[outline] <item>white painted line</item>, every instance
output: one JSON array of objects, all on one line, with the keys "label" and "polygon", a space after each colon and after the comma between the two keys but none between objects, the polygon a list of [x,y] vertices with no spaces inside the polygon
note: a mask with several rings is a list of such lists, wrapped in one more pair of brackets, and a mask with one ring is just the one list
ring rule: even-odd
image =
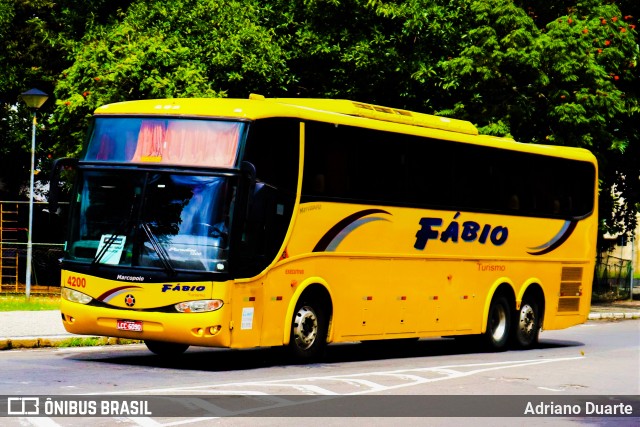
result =
[{"label": "white painted line", "polygon": [[21,425],[31,425],[37,427],[60,427],[60,425],[55,422],[50,418],[42,417],[25,418],[19,417],[19,421]]},{"label": "white painted line", "polygon": [[232,415],[232,412],[225,409],[219,406],[201,399],[195,397],[191,399],[188,399],[188,396],[185,396],[191,404],[198,407],[206,410],[212,413],[218,414],[222,417]]},{"label": "white painted line", "polygon": [[[335,395],[339,394],[324,388],[303,383],[318,381],[324,382],[329,381],[344,382],[350,380],[361,381],[363,377],[379,375],[391,375],[412,377],[409,383],[390,386],[383,386],[379,389],[351,392],[342,395],[357,395],[380,391],[393,390],[415,386],[421,384],[471,376],[481,373],[504,369],[538,365],[550,363],[583,360],[585,356],[550,359],[542,359],[516,360],[499,362],[453,365],[386,371],[377,371],[328,376],[315,376],[272,380],[217,384],[195,386],[119,391],[104,393],[94,393],[104,395],[135,394],[179,394],[187,392],[196,392],[204,394],[262,394],[250,389],[257,387],[289,387],[305,392],[314,391],[321,395]],[[419,373],[428,373],[442,375],[436,378],[422,378]],[[242,391],[231,389],[241,387]]]},{"label": "white painted line", "polygon": [[150,418],[146,417],[127,417],[126,420],[135,424],[141,427],[157,427],[163,425]]},{"label": "white painted line", "polygon": [[168,427],[177,426],[194,423],[203,421],[207,421],[214,420],[219,418],[221,417],[201,417],[197,418],[194,418],[172,422],[170,423],[162,424],[162,427]]},{"label": "white painted line", "polygon": [[376,383],[372,381],[361,379],[337,379],[334,381],[344,382],[344,383],[358,387],[363,386],[369,387],[371,389],[368,391],[381,391],[386,389],[386,386]]}]

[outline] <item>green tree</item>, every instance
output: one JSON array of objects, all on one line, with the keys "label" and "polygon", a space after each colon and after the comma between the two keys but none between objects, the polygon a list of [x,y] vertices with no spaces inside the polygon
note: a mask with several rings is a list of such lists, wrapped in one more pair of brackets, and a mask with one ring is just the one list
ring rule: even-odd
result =
[{"label": "green tree", "polygon": [[289,87],[290,95],[313,97],[338,97],[364,100],[369,102],[433,112],[441,102],[443,92],[439,87],[440,63],[459,50],[460,40],[459,29],[468,4],[454,0],[415,0],[402,2],[371,0],[324,1],[320,0],[297,0],[292,2],[278,2],[273,6],[281,20],[276,30],[282,41],[287,43],[289,54],[289,67],[294,84]]},{"label": "green tree", "polygon": [[268,2],[223,0],[107,1],[0,1],[0,40],[17,40],[0,54],[4,74],[0,91],[3,108],[2,146],[25,152],[26,130],[21,130],[27,116],[22,106],[15,112],[19,92],[34,85],[56,96],[47,104],[43,147],[53,147],[56,156],[77,155],[92,111],[101,104],[132,99],[196,96],[246,97],[251,91],[271,96],[300,96],[346,98],[466,119],[476,124],[482,133],[510,136],[523,142],[578,146],[593,150],[600,162],[602,232],[634,228],[640,193],[638,158],[638,34],[635,26],[640,7],[637,0],[534,0],[301,0]]},{"label": "green tree", "polygon": [[638,80],[637,67],[638,48],[637,37],[632,18],[624,14],[615,3],[606,4],[596,1],[587,1],[570,10],[570,14],[558,18],[547,25],[547,31],[541,45],[544,70],[550,79],[547,91],[549,98],[543,110],[550,130],[545,138],[551,143],[565,145],[576,145],[590,149],[598,156],[600,168],[600,206],[603,230],[614,233],[634,230],[636,222],[636,204],[640,201],[638,192],[639,166],[623,161],[638,150],[639,139],[630,119],[638,117],[638,95],[633,89]]},{"label": "green tree", "polygon": [[260,2],[244,1],[227,1],[172,0],[160,2],[139,1],[131,5],[122,21],[92,27],[74,49],[72,65],[64,71],[56,87],[56,106],[51,124],[56,133],[56,153],[77,155],[89,117],[96,107],[105,103],[136,99],[180,97],[197,97],[244,96],[253,91],[276,92],[287,83],[286,53],[279,44],[273,41],[274,31],[263,23],[268,6],[259,7]]},{"label": "green tree", "polygon": [[520,2],[530,4],[526,9],[508,0],[471,1],[467,44],[457,57],[442,65],[447,79],[444,87],[452,97],[452,107],[443,108],[441,112],[468,119],[477,124],[483,133],[511,135],[519,141],[584,147],[595,153],[599,160],[601,232],[632,231],[635,227],[637,210],[640,168],[631,160],[638,149],[638,132],[632,124],[638,117],[637,69],[638,39],[633,16],[623,12],[617,4],[591,0],[577,2]]},{"label": "green tree", "polygon": [[[0,199],[18,199],[21,188],[29,181],[30,167],[30,139],[31,122],[29,114],[18,95],[33,87],[43,90],[52,97],[59,73],[70,64],[66,55],[75,40],[83,35],[86,23],[105,23],[112,19],[131,0],[97,0],[89,2],[74,0],[0,0],[0,45],[4,46],[0,51]],[[37,162],[36,167],[46,168],[47,159],[51,148],[52,134],[46,125],[48,116],[56,103],[51,99],[42,108],[39,114],[38,146],[36,152]]]}]

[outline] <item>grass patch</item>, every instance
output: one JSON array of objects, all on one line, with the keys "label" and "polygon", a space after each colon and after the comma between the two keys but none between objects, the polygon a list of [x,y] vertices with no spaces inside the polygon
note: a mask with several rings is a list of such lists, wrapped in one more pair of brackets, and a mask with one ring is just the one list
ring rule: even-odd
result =
[{"label": "grass patch", "polygon": [[56,343],[56,347],[76,347],[95,346],[102,345],[101,338],[97,337],[73,337]]},{"label": "grass patch", "polygon": [[5,294],[0,296],[0,311],[33,311],[58,310],[60,306],[60,295],[31,295],[28,300],[25,295]]},{"label": "grass patch", "polygon": [[75,347],[101,346],[106,345],[138,344],[144,342],[140,340],[126,339],[122,338],[100,337],[73,337],[56,343],[56,347],[64,348]]}]

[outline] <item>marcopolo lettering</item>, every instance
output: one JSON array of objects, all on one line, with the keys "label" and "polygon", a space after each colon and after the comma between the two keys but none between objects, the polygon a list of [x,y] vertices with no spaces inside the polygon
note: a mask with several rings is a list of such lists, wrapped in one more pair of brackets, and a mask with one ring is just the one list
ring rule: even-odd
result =
[{"label": "marcopolo lettering", "polygon": [[196,286],[182,285],[179,284],[175,285],[167,284],[163,284],[162,291],[163,293],[168,291],[172,291],[191,292],[196,291],[201,292],[205,290],[205,286],[203,285]]},{"label": "marcopolo lettering", "polygon": [[456,243],[460,240],[470,243],[474,241],[484,245],[487,241],[496,246],[499,246],[505,243],[508,237],[508,228],[503,226],[493,226],[489,224],[481,225],[474,221],[466,221],[461,224],[457,221],[461,214],[457,212],[450,223],[441,232],[440,230],[443,224],[443,218],[422,217],[419,223],[421,228],[415,235],[416,241],[413,247],[419,250],[424,250],[429,240],[439,240],[444,243],[451,242]]},{"label": "marcopolo lettering", "polygon": [[137,281],[141,282],[145,281],[145,278],[142,276],[129,276],[118,274],[117,276],[117,280]]}]

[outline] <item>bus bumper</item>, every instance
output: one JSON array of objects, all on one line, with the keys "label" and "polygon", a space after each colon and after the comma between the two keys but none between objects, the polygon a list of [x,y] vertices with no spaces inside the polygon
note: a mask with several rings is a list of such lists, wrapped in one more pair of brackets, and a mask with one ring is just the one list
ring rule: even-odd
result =
[{"label": "bus bumper", "polygon": [[[229,320],[225,306],[213,312],[199,313],[169,313],[147,312],[95,307],[62,300],[61,305],[61,310],[63,325],[67,331],[74,334],[113,337],[141,340],[150,340],[180,343],[198,346],[217,347],[230,347]],[[130,329],[142,329],[140,330],[122,330],[124,322],[128,324]]]},{"label": "bus bumper", "polygon": [[555,314],[557,315],[545,317],[543,328],[543,330],[556,330],[565,329],[577,325],[585,323],[588,319],[588,315],[581,314],[569,315],[559,315]]}]

